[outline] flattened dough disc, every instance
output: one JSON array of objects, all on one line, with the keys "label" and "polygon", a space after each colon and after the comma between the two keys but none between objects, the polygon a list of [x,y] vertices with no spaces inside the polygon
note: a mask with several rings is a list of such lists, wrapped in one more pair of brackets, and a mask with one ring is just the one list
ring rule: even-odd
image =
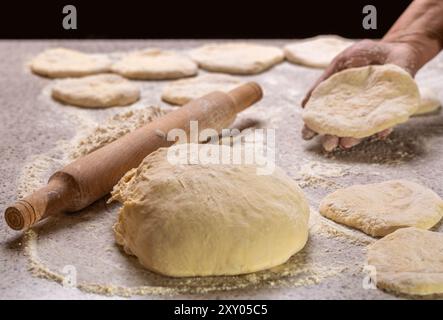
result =
[{"label": "flattened dough disc", "polygon": [[369,265],[375,267],[376,283],[378,287],[386,290],[413,295],[443,294],[443,234],[424,230],[411,227],[411,228],[400,229],[389,235],[377,241],[368,247],[367,261]]},{"label": "flattened dough disc", "polygon": [[420,95],[414,79],[403,69],[395,65],[389,64],[385,65],[376,65],[347,69],[337,73],[321,83],[313,92],[303,111],[303,119],[307,126],[318,133],[345,137],[364,138],[407,121],[412,114],[416,111],[420,102]]},{"label": "flattened dough disc", "polygon": [[359,229],[368,234],[375,237],[384,236],[400,228],[409,227],[416,227],[424,229],[429,229],[439,222],[443,216],[443,200],[433,191],[416,183],[404,180],[393,180],[380,183],[361,185],[356,185],[335,191],[324,198],[320,204],[320,213],[328,218],[340,223]]},{"label": "flattened dough disc", "polygon": [[52,89],[52,94],[53,98],[65,103],[77,106],[86,107],[101,107],[124,106],[136,102],[140,96],[140,91],[139,87],[128,80],[118,75],[112,74],[102,74],[79,78],[59,80]]},{"label": "flattened dough disc", "polygon": [[286,45],[284,48],[285,56],[287,60],[293,63],[316,68],[325,68],[330,64],[334,57],[354,43],[354,41],[337,36],[331,35],[327,35],[325,36],[319,36],[298,41],[294,43]]},{"label": "flattened dough disc", "polygon": [[206,74],[194,78],[178,80],[167,84],[163,89],[162,98],[166,102],[177,105],[183,105],[192,100],[200,97],[214,91],[218,91],[227,92],[242,84],[242,81],[238,78],[227,75],[219,74]]},{"label": "flattened dough disc", "polygon": [[256,74],[264,71],[270,68],[284,59],[284,54],[282,50],[276,47],[269,46],[250,43],[237,43],[208,44],[190,51],[191,58],[198,63],[200,67],[209,71],[220,72],[235,74]]},{"label": "flattened dough disc", "polygon": [[420,88],[420,92],[421,98],[419,106],[417,110],[414,114],[415,115],[424,115],[430,113],[432,113],[441,107],[441,103],[436,93],[432,90],[430,88],[424,87],[425,88]]},{"label": "flattened dough disc", "polygon": [[30,67],[33,72],[40,75],[52,78],[74,77],[78,77],[100,73],[108,72],[111,65],[111,61],[106,55],[92,54],[86,54],[78,51],[62,48],[56,48],[52,49],[49,49],[41,53],[32,60]]},{"label": "flattened dough disc", "polygon": [[131,53],[124,57],[119,61],[112,65],[112,71],[130,79],[160,80],[169,79],[174,79],[196,75],[198,71],[198,67],[189,57],[175,52],[156,49],[148,49]]}]

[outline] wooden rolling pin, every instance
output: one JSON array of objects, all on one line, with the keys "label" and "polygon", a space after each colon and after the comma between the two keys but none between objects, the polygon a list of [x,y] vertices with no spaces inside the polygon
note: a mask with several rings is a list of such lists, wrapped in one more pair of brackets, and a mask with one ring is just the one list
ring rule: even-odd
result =
[{"label": "wooden rolling pin", "polygon": [[80,158],[56,172],[50,177],[47,185],[9,207],[5,210],[5,220],[12,229],[18,230],[27,229],[40,220],[60,212],[72,212],[80,210],[110,192],[113,187],[127,171],[139,165],[146,156],[161,147],[167,147],[175,143],[172,141],[167,141],[166,136],[169,131],[175,128],[183,129],[189,136],[190,121],[198,121],[199,130],[210,128],[215,129],[220,133],[222,128],[227,128],[235,118],[236,114],[260,100],[262,96],[262,91],[259,85],[253,82],[249,82],[234,89],[228,93],[214,92],[192,101],[175,111],[171,112],[148,124],[91,153]]}]

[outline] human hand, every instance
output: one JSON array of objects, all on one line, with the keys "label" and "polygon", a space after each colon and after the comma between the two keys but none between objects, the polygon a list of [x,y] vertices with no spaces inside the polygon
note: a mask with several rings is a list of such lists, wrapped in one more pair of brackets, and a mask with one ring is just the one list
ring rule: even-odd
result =
[{"label": "human hand", "polygon": [[[417,53],[411,44],[403,42],[393,42],[383,41],[363,40],[351,46],[335,57],[331,63],[321,76],[310,89],[302,101],[302,106],[304,108],[314,89],[323,81],[327,79],[335,73],[349,68],[360,67],[370,65],[395,64],[408,71],[413,77],[418,70],[419,66],[417,62]],[[350,148],[360,143],[363,140],[350,137],[340,137],[329,135],[325,135],[322,142],[323,148],[327,151],[332,151],[339,146],[344,149]],[[305,125],[302,130],[302,139],[309,140],[318,134]],[[392,129],[388,129],[374,135],[379,139],[385,139],[392,131]]]}]

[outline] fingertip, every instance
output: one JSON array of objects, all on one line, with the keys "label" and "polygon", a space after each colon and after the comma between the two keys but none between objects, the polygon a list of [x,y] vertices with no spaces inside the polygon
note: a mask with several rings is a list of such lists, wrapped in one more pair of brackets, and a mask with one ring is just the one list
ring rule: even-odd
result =
[{"label": "fingertip", "polygon": [[304,108],[306,104],[308,99],[306,95],[301,102],[301,107]]},{"label": "fingertip", "polygon": [[393,129],[391,128],[387,129],[386,129],[376,134],[376,138],[380,140],[385,140],[393,131]]},{"label": "fingertip", "polygon": [[305,107],[311,96],[312,90],[314,89],[310,89],[307,93],[303,99],[301,103],[301,107],[304,108],[305,108]]},{"label": "fingertip", "polygon": [[323,138],[323,140],[322,145],[325,151],[330,152],[336,149],[339,144],[339,138],[336,136],[329,135],[325,135]]},{"label": "fingertip", "polygon": [[317,134],[316,132],[312,130],[305,124],[302,129],[302,138],[305,140],[310,140],[316,136]]},{"label": "fingertip", "polygon": [[361,143],[362,139],[355,138],[351,137],[342,137],[344,138],[340,138],[339,144],[341,148],[346,149],[352,148],[360,143]]}]

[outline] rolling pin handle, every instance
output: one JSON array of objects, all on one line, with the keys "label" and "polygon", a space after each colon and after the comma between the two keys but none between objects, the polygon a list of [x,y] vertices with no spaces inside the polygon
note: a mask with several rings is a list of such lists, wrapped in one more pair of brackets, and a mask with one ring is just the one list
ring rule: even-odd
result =
[{"label": "rolling pin handle", "polygon": [[27,229],[42,219],[57,212],[70,210],[70,203],[74,202],[73,199],[78,194],[74,179],[69,175],[63,172],[56,172],[50,179],[48,184],[44,187],[38,190],[26,198],[18,200],[15,204],[7,208],[5,212],[5,220],[10,227],[15,230],[20,230]]},{"label": "rolling pin handle", "polygon": [[37,219],[37,216],[32,205],[25,200],[19,200],[12,206],[7,208],[5,212],[5,219],[7,223],[11,228],[15,230],[19,230],[26,229],[33,225]]}]

